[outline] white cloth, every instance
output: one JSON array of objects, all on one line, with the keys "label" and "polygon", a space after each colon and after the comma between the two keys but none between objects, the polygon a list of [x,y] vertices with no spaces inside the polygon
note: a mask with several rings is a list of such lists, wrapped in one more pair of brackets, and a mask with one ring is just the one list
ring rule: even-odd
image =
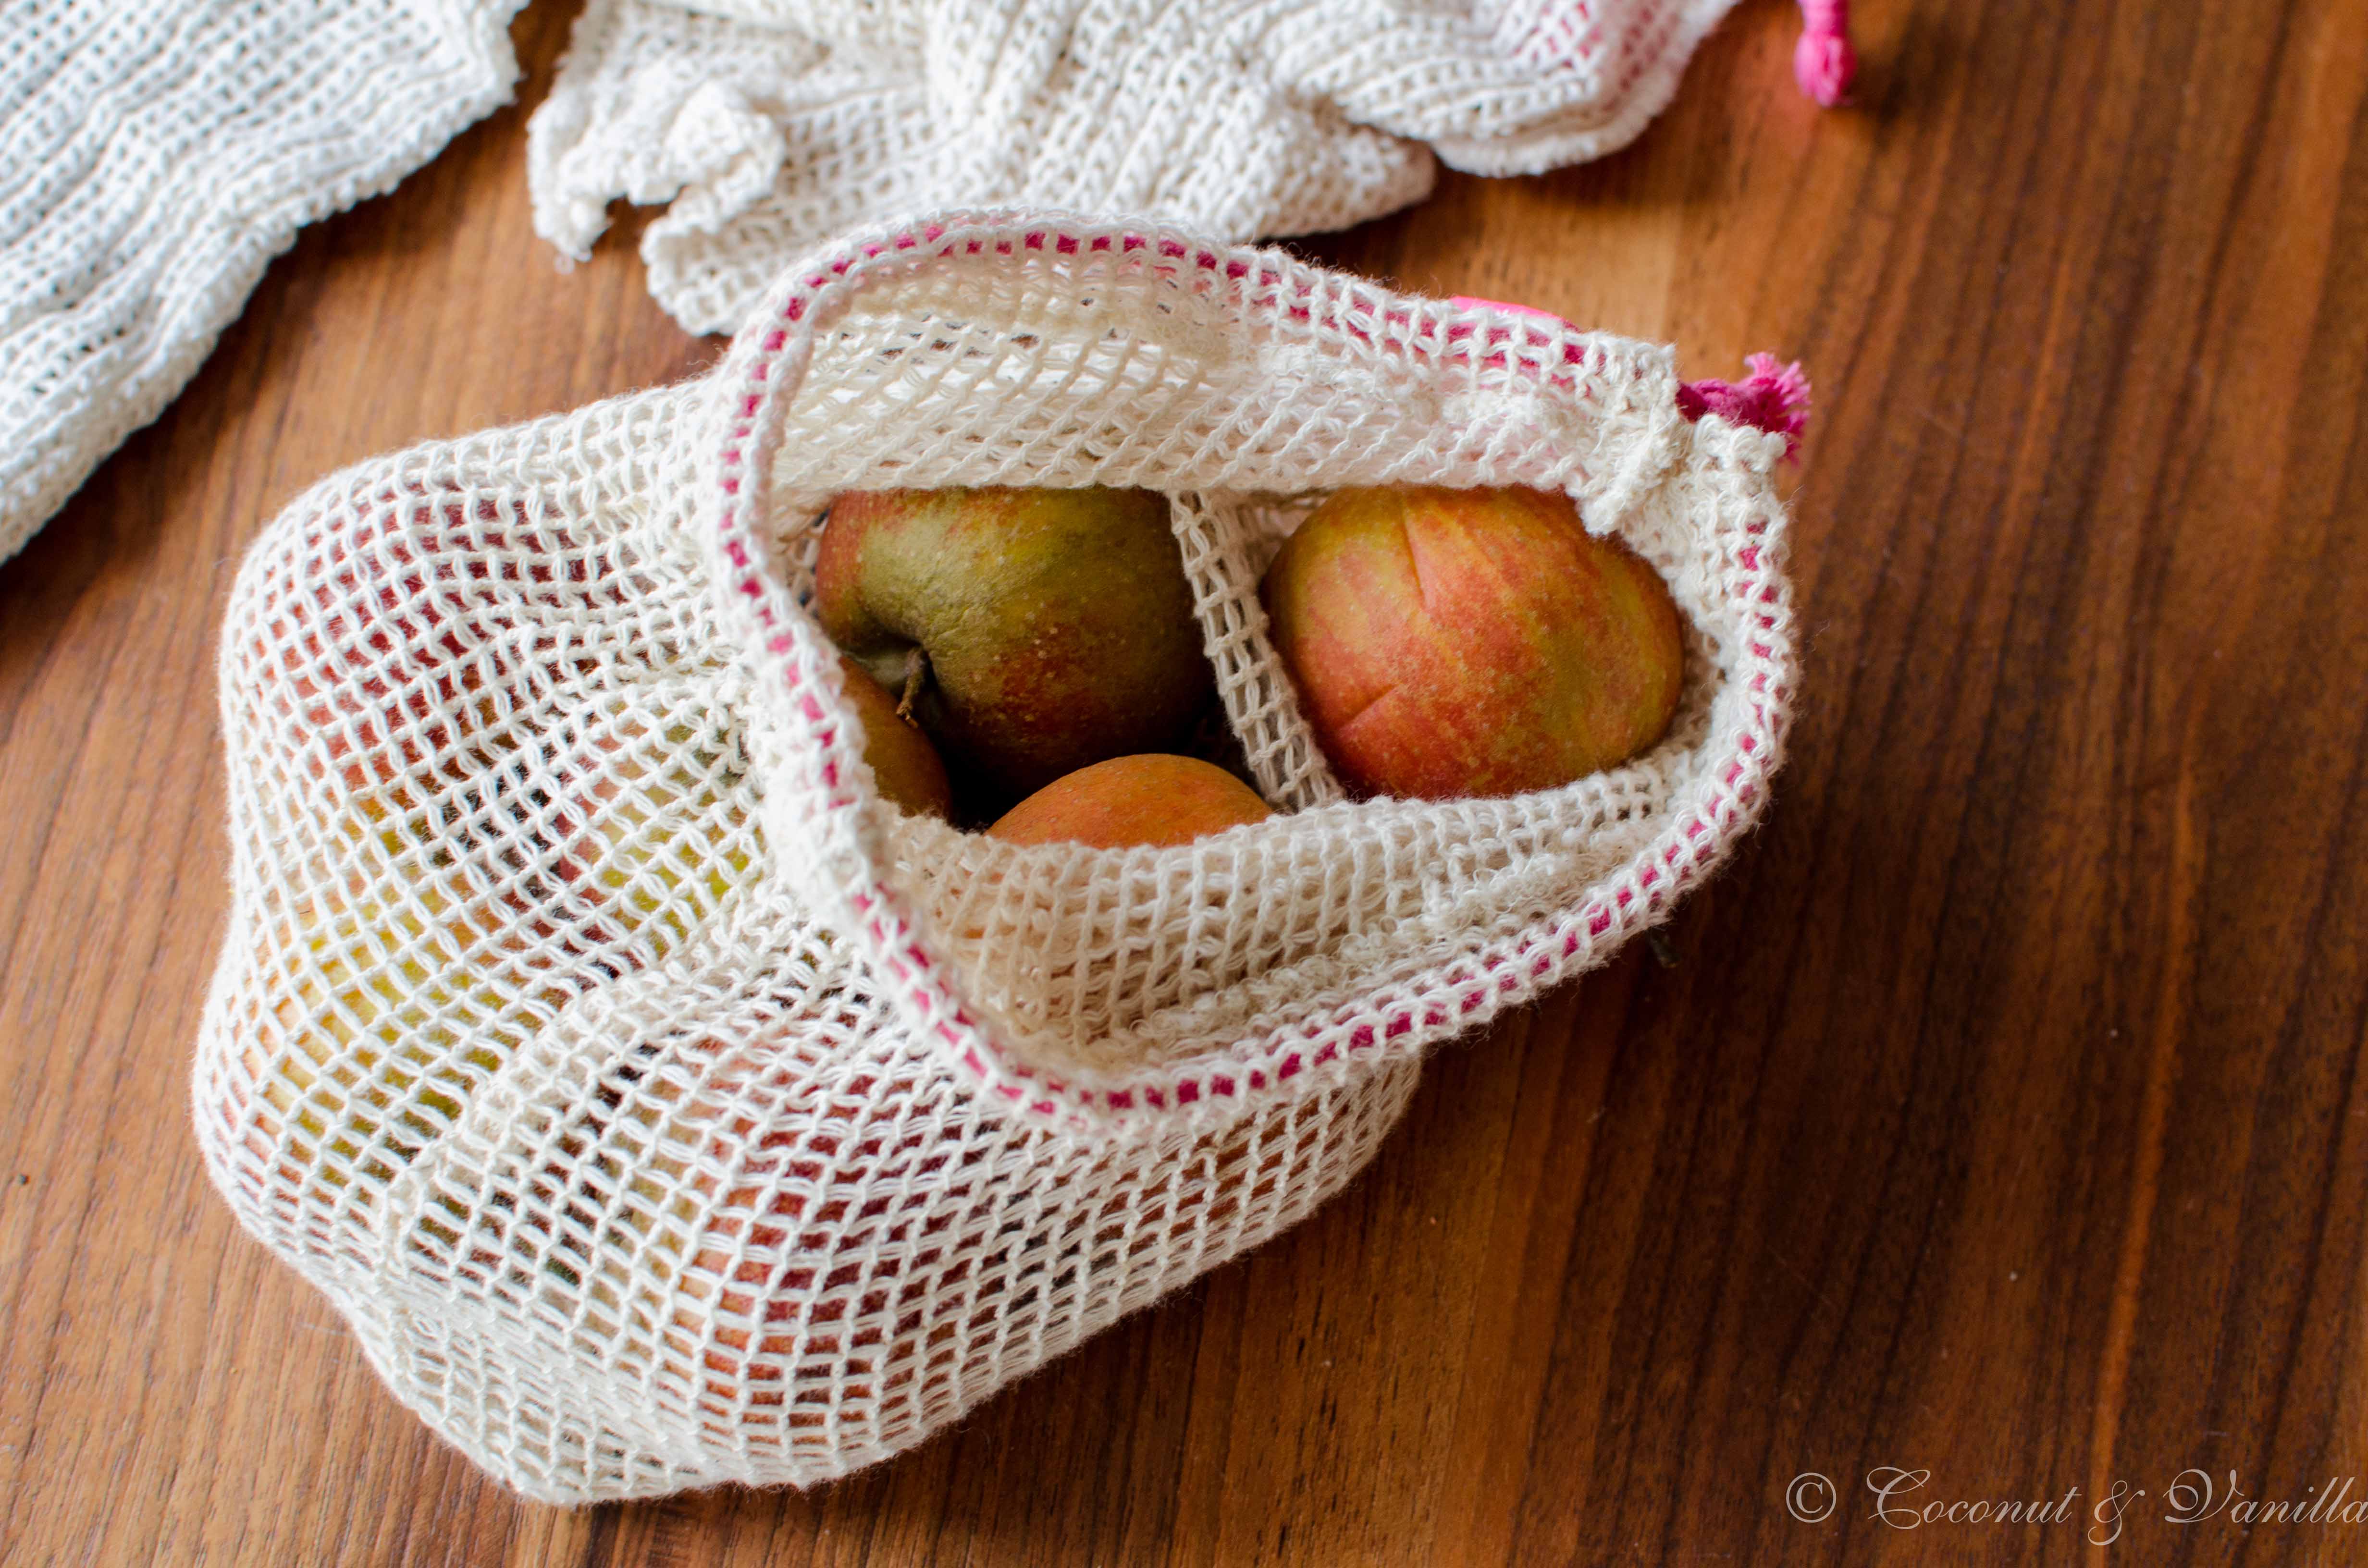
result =
[{"label": "white cloth", "polygon": [[275,256],[303,224],[384,190],[431,157],[460,129],[507,99],[517,71],[506,28],[517,0],[0,0],[0,559],[14,553],[131,431],[153,419],[188,381]]},{"label": "white cloth", "polygon": [[[1793,697],[1793,619],[1774,469],[1787,438],[1679,410],[1669,354],[1501,308],[1442,303],[1160,227],[1004,213],[860,234],[791,267],[720,365],[699,381],[371,460],[321,483],[264,531],[239,575],[221,644],[233,861],[232,918],[195,1057],[196,1129],[212,1176],[244,1222],[332,1298],[395,1393],[482,1466],[531,1496],[577,1503],[720,1482],[814,1483],[905,1449],[1101,1327],[1294,1221],[1360,1170],[1407,1101],[1421,1051],[1599,963],[1721,862],[1762,811]],[[876,795],[825,638],[800,605],[829,497],[882,484],[1094,483],[1165,491],[1227,717],[1277,817],[1175,849],[1021,847],[899,812]],[[1688,691],[1668,739],[1623,767],[1531,796],[1445,802],[1343,800],[1267,638],[1257,577],[1317,490],[1383,483],[1559,486],[1664,574],[1689,629]]]},{"label": "white cloth", "polygon": [[1597,157],[1628,142],[1666,103],[1691,51],[1734,0],[590,0],[552,94],[531,124],[529,170],[537,230],[570,257],[586,256],[616,198],[673,205],[643,232],[643,251],[653,295],[693,332],[732,331],[787,259],[853,224],[942,206],[990,201],[1157,215],[1230,240],[1338,229],[1427,195],[1439,160],[1480,174],[1528,173]]}]

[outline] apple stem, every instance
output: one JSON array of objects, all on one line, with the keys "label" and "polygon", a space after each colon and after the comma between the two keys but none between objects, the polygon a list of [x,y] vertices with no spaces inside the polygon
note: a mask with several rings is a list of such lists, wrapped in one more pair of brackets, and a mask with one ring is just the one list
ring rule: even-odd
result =
[{"label": "apple stem", "polygon": [[914,704],[927,676],[928,666],[925,651],[917,644],[908,651],[905,682],[896,710],[899,716],[909,724],[915,723],[913,713]]}]

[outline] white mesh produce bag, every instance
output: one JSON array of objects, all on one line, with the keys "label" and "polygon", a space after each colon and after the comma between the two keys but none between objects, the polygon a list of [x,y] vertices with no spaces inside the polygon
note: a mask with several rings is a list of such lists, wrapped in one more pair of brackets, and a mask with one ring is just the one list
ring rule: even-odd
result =
[{"label": "white mesh produce bag", "polygon": [[[1690,423],[1668,353],[1504,308],[1439,302],[1158,227],[1005,214],[946,219],[837,244],[786,274],[718,368],[696,381],[360,464],[303,494],[260,537],[234,590],[221,652],[233,868],[233,915],[196,1054],[196,1123],[211,1170],[245,1223],[332,1298],[395,1393],[483,1466],[532,1496],[582,1502],[725,1481],[814,1483],[904,1449],[1107,1324],[1293,1222],[1358,1172],[1406,1104],[1421,1051],[1599,963],[1725,857],[1763,807],[1794,679],[1782,508],[1770,475],[1786,440],[1709,412]],[[801,606],[822,510],[843,489],[944,484],[1142,485],[1167,492],[1226,713],[1277,817],[1172,850],[1019,846],[900,812],[875,794],[829,644]],[[1384,483],[1560,487],[1664,574],[1689,628],[1688,693],[1667,741],[1619,769],[1521,798],[1442,802],[1343,800],[1267,642],[1256,574],[1315,491]]]},{"label": "white mesh produce bag", "polygon": [[[986,200],[1157,215],[1233,240],[1337,229],[1411,203],[1429,192],[1437,159],[1481,174],[1528,173],[1594,158],[1625,144],[1665,106],[1693,48],[1735,0],[590,0],[552,94],[532,121],[529,165],[537,230],[569,256],[586,256],[615,198],[673,205],[643,232],[643,249],[653,294],[691,331],[733,331],[782,265],[827,236],[901,212]],[[1830,102],[1849,77],[1839,0],[1811,0],[1802,79],[1814,44],[1839,48],[1841,72],[1813,78]]]},{"label": "white mesh produce bag", "polygon": [[14,553],[131,432],[154,418],[188,381],[298,227],[385,190],[432,156],[461,129],[507,99],[518,71],[505,28],[522,0],[416,0],[395,6],[359,0],[0,0],[0,559]]}]

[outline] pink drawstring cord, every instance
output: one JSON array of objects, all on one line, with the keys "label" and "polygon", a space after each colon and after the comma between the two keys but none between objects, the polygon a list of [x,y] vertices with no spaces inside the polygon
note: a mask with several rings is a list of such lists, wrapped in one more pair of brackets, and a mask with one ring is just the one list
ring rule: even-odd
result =
[{"label": "pink drawstring cord", "polygon": [[[1679,414],[1691,423],[1709,414],[1787,438],[1786,458],[1795,458],[1812,410],[1812,388],[1799,363],[1781,364],[1772,354],[1756,353],[1747,357],[1747,378],[1736,383],[1712,378],[1679,385],[1675,398]],[[1450,298],[1449,303],[1466,310],[1492,310],[1531,317],[1557,329],[1568,326],[1563,318],[1537,308],[1460,294]]]},{"label": "pink drawstring cord", "polygon": [[1782,366],[1772,355],[1762,353],[1748,357],[1748,376],[1736,383],[1713,379],[1681,384],[1677,394],[1678,410],[1691,422],[1708,413],[1787,438],[1786,457],[1795,457],[1811,412],[1811,387],[1798,362]]},{"label": "pink drawstring cord", "polygon": [[1856,73],[1857,59],[1848,36],[1848,0],[1800,0],[1804,27],[1796,45],[1793,62],[1795,77],[1803,92],[1823,107],[1832,108],[1844,103]]}]

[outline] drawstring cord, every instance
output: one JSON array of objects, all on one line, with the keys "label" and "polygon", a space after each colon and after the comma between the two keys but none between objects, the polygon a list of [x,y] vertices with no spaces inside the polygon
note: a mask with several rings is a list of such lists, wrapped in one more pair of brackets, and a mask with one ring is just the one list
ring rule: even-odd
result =
[{"label": "drawstring cord", "polygon": [[1857,59],[1848,36],[1848,0],[1799,0],[1804,25],[1794,51],[1794,76],[1804,93],[1822,106],[1831,108],[1844,103],[1856,73]]},{"label": "drawstring cord", "polygon": [[1681,384],[1676,396],[1679,413],[1691,422],[1707,414],[1714,414],[1732,422],[1786,437],[1786,457],[1796,456],[1811,411],[1811,387],[1798,362],[1781,365],[1772,354],[1757,353],[1747,358],[1748,376],[1736,383],[1713,379]]}]

